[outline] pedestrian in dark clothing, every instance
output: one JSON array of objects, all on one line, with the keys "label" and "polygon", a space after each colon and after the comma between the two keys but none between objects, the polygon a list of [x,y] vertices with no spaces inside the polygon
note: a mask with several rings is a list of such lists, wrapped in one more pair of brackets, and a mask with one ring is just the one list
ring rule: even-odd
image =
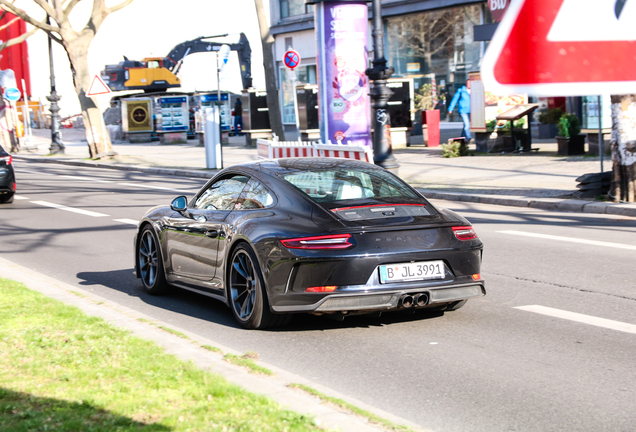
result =
[{"label": "pedestrian in dark clothing", "polygon": [[242,102],[240,98],[236,98],[236,101],[234,107],[234,131],[236,136],[237,136],[241,133],[243,125],[242,112]]},{"label": "pedestrian in dark clothing", "polygon": [[461,87],[455,94],[449,106],[448,111],[451,115],[456,105],[458,105],[458,110],[463,122],[463,135],[466,139],[467,142],[471,140],[470,125],[470,114],[471,110],[470,95],[470,81],[467,81],[466,85]]}]

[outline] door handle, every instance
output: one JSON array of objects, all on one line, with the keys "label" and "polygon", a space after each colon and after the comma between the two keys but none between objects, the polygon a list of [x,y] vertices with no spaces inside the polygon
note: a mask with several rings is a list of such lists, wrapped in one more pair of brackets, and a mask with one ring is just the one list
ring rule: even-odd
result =
[{"label": "door handle", "polygon": [[211,238],[216,238],[218,235],[218,231],[216,230],[207,230],[205,233],[205,235]]}]

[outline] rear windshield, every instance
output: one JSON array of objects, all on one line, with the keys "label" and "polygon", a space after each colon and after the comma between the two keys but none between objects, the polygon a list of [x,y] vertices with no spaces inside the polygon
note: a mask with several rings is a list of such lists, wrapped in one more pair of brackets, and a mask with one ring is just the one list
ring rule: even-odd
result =
[{"label": "rear windshield", "polygon": [[369,169],[333,168],[335,169],[295,172],[282,175],[284,179],[309,196],[317,203],[324,204],[331,208],[342,204],[346,204],[352,200],[382,200],[389,197],[391,202],[397,202],[401,199],[411,203],[413,199],[422,201],[421,197],[410,188],[399,181],[391,175],[381,170]]}]

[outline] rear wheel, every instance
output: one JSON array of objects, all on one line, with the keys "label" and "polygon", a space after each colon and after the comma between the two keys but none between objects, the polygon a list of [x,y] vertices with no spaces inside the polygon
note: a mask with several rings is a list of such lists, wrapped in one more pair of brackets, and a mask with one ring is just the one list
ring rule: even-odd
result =
[{"label": "rear wheel", "polygon": [[270,311],[264,283],[255,255],[251,248],[245,244],[240,244],[231,255],[230,266],[226,283],[230,305],[234,316],[241,327],[249,329],[261,329],[284,325],[288,323],[291,317],[289,315],[275,314]]},{"label": "rear wheel", "polygon": [[168,285],[166,281],[160,247],[155,234],[150,226],[145,226],[141,233],[137,247],[138,265],[139,275],[145,290],[152,295],[158,295],[165,294],[168,290]]},{"label": "rear wheel", "polygon": [[0,195],[0,203],[12,203],[14,200],[14,193],[9,193],[11,194],[6,194]]}]

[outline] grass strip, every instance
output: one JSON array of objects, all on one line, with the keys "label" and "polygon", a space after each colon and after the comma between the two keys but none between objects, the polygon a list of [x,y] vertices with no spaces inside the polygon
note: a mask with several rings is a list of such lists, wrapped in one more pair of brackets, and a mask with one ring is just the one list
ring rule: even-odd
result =
[{"label": "grass strip", "polygon": [[16,282],[0,278],[0,365],[0,430],[18,432],[54,430],[63,432],[78,431],[88,432],[133,431],[319,431],[312,418],[286,410],[267,398],[252,394],[218,376],[204,371],[167,353],[154,343],[134,336],[129,332],[116,328],[99,318],[89,317],[76,308],[48,298]]},{"label": "grass strip", "polygon": [[325,401],[363,417],[367,418],[372,423],[378,424],[383,426],[390,430],[406,432],[412,432],[412,429],[407,426],[401,425],[395,423],[380,417],[370,412],[357,407],[343,400],[329,396],[303,384],[293,383],[287,387],[296,388],[302,390]]},{"label": "grass strip", "polygon": [[164,326],[158,325],[157,326],[158,328],[172,334],[184,339],[190,339],[188,336],[183,333],[178,331]]},{"label": "grass strip", "polygon": [[231,363],[248,369],[251,373],[255,373],[260,374],[271,376],[276,375],[272,371],[266,368],[259,365],[253,360],[255,354],[250,352],[243,355],[244,356],[239,356],[231,354],[226,354],[224,357],[225,360]]}]

